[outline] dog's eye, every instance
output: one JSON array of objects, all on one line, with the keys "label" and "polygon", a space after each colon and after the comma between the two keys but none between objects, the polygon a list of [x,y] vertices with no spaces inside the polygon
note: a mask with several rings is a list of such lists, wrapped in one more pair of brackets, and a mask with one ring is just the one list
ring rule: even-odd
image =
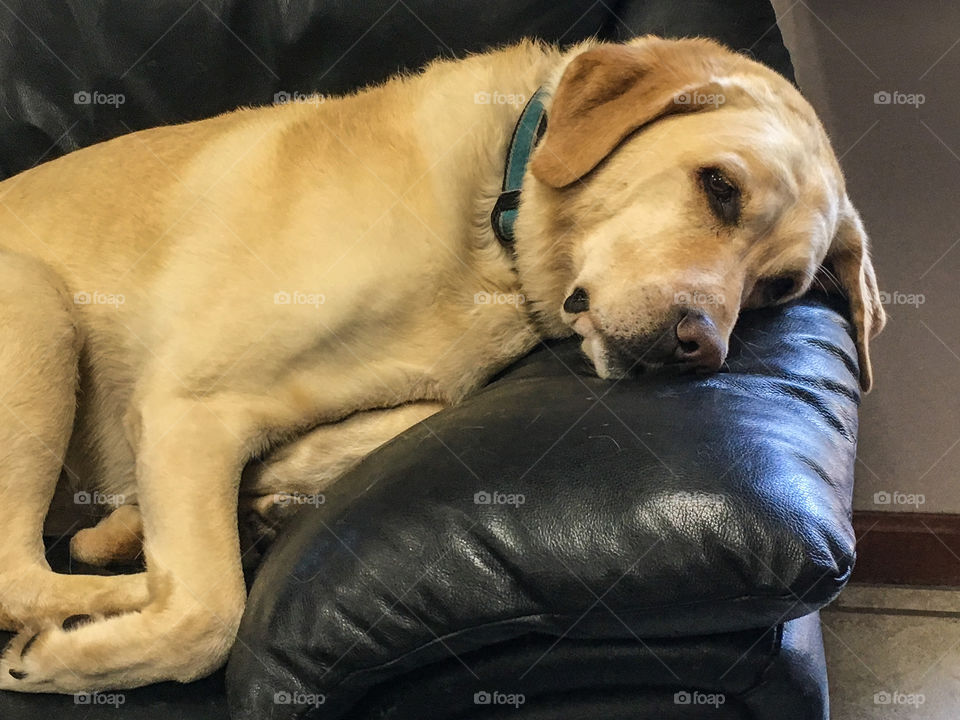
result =
[{"label": "dog's eye", "polygon": [[795,293],[799,285],[797,278],[789,275],[782,275],[764,281],[763,286],[764,299],[766,303],[773,304],[782,301]]},{"label": "dog's eye", "polygon": [[732,182],[717,168],[706,168],[700,171],[700,180],[707,197],[711,209],[715,216],[725,224],[736,224],[740,216],[741,206],[740,189]]}]

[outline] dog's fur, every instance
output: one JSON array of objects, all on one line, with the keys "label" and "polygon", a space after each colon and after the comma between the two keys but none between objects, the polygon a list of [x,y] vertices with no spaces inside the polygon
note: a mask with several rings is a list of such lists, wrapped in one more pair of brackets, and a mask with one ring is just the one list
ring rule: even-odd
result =
[{"label": "dog's fur", "polygon": [[[0,184],[0,449],[0,505],[5,536],[0,548],[0,623],[19,632],[0,660],[0,689],[74,692],[198,678],[221,664],[234,639],[245,597],[238,538],[238,495],[267,516],[273,493],[317,493],[363,456],[399,432],[469,394],[543,338],[580,333],[600,376],[613,377],[646,363],[642,348],[675,331],[677,294],[709,296],[704,308],[724,344],[741,309],[780,302],[805,292],[821,271],[848,295],[857,332],[862,386],[871,384],[867,341],[884,323],[866,241],[826,135],[808,104],[783,77],[707,40],[667,41],[647,36],[625,45],[581,44],[567,51],[531,42],[461,60],[436,62],[423,71],[347,97],[237,111],[205,121],[130,134],[42,165]],[[62,468],[77,488],[97,489],[122,508],[73,540],[74,556],[98,563],[137,555],[142,534],[146,573],[111,577],[54,575],[43,558],[42,523]],[[529,97],[541,85],[548,92],[548,129],[526,172],[514,257],[499,245],[488,225],[519,105],[495,102],[507,95]],[[728,226],[712,214],[697,173],[718,166],[741,186],[744,212]],[[567,313],[563,301],[577,286],[590,289],[590,312]],[[796,279],[789,291],[771,299],[767,282],[784,274]],[[610,348],[623,340],[638,350],[628,363]],[[299,437],[242,475],[246,462]],[[78,613],[92,616],[87,624],[60,623]],[[490,104],[475,103],[475,93],[497,93]]]}]

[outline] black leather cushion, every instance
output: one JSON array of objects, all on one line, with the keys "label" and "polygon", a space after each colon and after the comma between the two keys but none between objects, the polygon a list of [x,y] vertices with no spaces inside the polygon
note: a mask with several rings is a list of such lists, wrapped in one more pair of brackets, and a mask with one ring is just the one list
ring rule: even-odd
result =
[{"label": "black leather cushion", "polygon": [[[594,720],[669,720],[673,718],[763,718],[773,705],[778,708],[778,720],[801,720],[826,716],[827,690],[824,676],[809,671],[823,666],[819,616],[815,613],[777,627],[710,636],[696,639],[656,638],[644,640],[589,640],[533,635],[486,647],[478,652],[445,659],[375,688],[348,713],[351,720],[436,718],[441,707],[444,717],[550,719],[587,718]],[[520,708],[477,704],[485,692],[492,701],[492,691],[515,697]],[[770,696],[772,691],[782,691],[784,675],[789,675],[790,701]],[[460,660],[469,665],[476,678],[472,680]],[[328,707],[319,715],[330,718]]]},{"label": "black leather cushion", "polygon": [[[138,129],[208,117],[240,106],[271,103],[276,92],[341,93],[381,80],[404,68],[415,69],[433,57],[458,55],[530,36],[569,44],[594,34],[617,39],[654,31],[667,35],[707,35],[754,54],[792,79],[792,68],[768,0],[627,0],[600,2],[593,0],[462,0],[452,3],[429,0],[365,0],[361,2],[270,2],[259,0],[155,0],[147,5],[131,0],[86,0],[69,5],[46,0],[7,0],[0,4],[0,104],[0,179],[71,150]],[[76,93],[122,94],[124,103],[76,103]]]},{"label": "black leather cushion", "polygon": [[[834,598],[850,575],[855,543],[849,521],[858,403],[855,349],[839,310],[811,297],[783,308],[747,313],[736,328],[727,371],[710,377],[653,377],[610,384],[591,375],[573,341],[541,347],[472,399],[425,422],[375,452],[328,494],[326,504],[302,512],[271,551],[254,584],[227,680],[240,717],[294,717],[274,704],[273,693],[303,691],[325,694],[324,717],[340,717],[371,688],[483,647],[539,636],[543,648],[560,639],[630,644],[643,639],[726,633],[768,627],[809,613]],[[504,503],[484,504],[496,492]]]},{"label": "black leather cushion", "polygon": [[[229,720],[229,715],[224,693],[223,671],[188,685],[168,682],[137,689],[84,695],[29,694],[0,691],[0,717],[4,720],[58,720],[62,719],[81,720]],[[4,643],[7,634],[1,633]]]}]

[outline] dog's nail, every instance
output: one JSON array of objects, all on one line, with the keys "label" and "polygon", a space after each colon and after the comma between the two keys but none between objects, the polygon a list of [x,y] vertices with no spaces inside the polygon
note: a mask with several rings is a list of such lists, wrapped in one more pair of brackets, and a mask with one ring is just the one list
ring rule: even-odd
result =
[{"label": "dog's nail", "polygon": [[24,645],[21,650],[20,656],[21,660],[37,639],[41,633],[38,632],[31,637]]},{"label": "dog's nail", "polygon": [[10,676],[18,680],[23,679],[27,676],[27,672],[10,669],[9,672]]},{"label": "dog's nail", "polygon": [[62,623],[62,629],[66,632],[70,631],[94,621],[93,617],[86,614],[77,614],[67,617]]}]

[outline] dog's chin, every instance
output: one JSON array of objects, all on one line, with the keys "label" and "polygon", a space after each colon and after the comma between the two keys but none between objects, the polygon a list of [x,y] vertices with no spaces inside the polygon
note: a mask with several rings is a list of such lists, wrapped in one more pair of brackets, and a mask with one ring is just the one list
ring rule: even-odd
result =
[{"label": "dog's chin", "polygon": [[597,331],[589,316],[583,315],[570,325],[572,329],[581,336],[581,351],[592,364],[598,377],[605,380],[619,378],[623,376],[607,351],[603,337]]},{"label": "dog's chin", "polygon": [[593,335],[588,337],[583,337],[581,345],[581,351],[593,365],[597,376],[603,379],[611,379],[611,369],[607,359],[607,355],[601,338],[597,335]]},{"label": "dog's chin", "polygon": [[690,368],[682,363],[672,363],[656,362],[643,359],[629,359],[620,357],[615,353],[608,351],[602,338],[596,335],[582,340],[581,349],[585,356],[591,361],[598,377],[605,380],[618,380],[631,378],[636,379],[653,373],[668,376],[672,375],[685,374],[691,372]]},{"label": "dog's chin", "polygon": [[585,356],[591,361],[598,377],[605,380],[616,380],[638,375],[647,371],[649,367],[642,363],[637,363],[632,367],[627,366],[609,353],[606,348],[603,340],[598,334],[584,338],[581,345],[581,349]]},{"label": "dog's chin", "polygon": [[608,349],[606,339],[603,334],[597,331],[586,316],[582,316],[572,327],[582,337],[581,350],[594,366],[595,371],[599,378],[606,380],[616,380],[635,377],[647,374],[663,367],[663,363],[649,361],[642,359],[628,359]]}]

